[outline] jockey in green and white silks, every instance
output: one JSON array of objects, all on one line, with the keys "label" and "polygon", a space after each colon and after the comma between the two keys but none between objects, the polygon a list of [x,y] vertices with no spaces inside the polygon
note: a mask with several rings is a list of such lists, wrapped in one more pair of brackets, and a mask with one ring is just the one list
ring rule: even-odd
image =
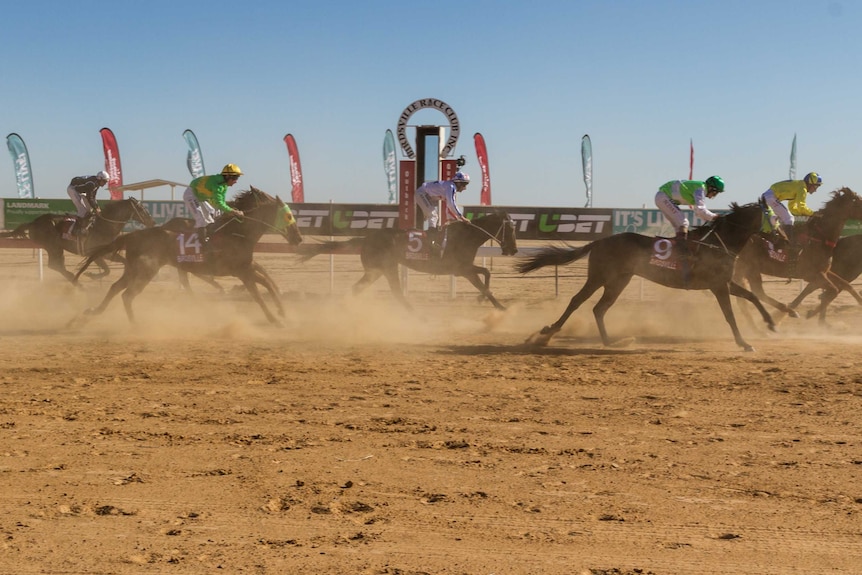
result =
[{"label": "jockey in green and white silks", "polygon": [[688,219],[678,207],[682,204],[692,207],[696,215],[707,221],[714,220],[718,216],[705,207],[705,198],[713,199],[718,193],[724,192],[724,182],[719,176],[712,176],[705,181],[679,180],[670,181],[661,186],[655,196],[655,204],[673,226],[677,236],[684,236],[688,233],[689,223]]},{"label": "jockey in green and white silks", "polygon": [[226,204],[226,194],[229,186],[237,182],[242,173],[239,167],[233,164],[227,164],[219,175],[202,176],[193,180],[185,191],[183,197],[186,207],[195,219],[195,227],[198,231],[200,240],[205,242],[207,238],[206,226],[214,222],[214,218],[220,213],[232,212],[239,216],[243,215],[241,211],[233,209]]}]

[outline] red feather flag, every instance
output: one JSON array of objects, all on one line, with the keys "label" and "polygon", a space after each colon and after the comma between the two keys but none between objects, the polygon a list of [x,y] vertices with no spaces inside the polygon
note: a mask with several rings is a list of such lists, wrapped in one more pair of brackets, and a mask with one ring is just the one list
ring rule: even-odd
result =
[{"label": "red feather flag", "polygon": [[108,187],[111,200],[119,200],[123,199],[123,191],[118,189],[123,185],[123,179],[120,158],[117,141],[113,133],[109,128],[105,127],[100,130],[102,140],[105,159],[105,169],[109,176]]},{"label": "red feather flag", "polygon": [[287,134],[283,139],[287,147],[289,156],[292,188],[292,203],[300,203],[304,202],[304,190],[300,159],[297,146],[295,139],[291,134]]},{"label": "red feather flag", "polygon": [[474,142],[478,161],[482,175],[482,186],[480,196],[480,205],[487,206],[491,206],[491,190],[487,151],[484,139],[480,132],[474,135]]}]

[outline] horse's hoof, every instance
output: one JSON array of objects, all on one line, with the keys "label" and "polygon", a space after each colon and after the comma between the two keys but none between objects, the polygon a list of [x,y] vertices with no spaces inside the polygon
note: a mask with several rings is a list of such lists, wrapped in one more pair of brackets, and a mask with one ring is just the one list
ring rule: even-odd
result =
[{"label": "horse's hoof", "polygon": [[800,317],[796,310],[792,309],[788,309],[787,313],[789,317],[794,318],[798,318]]},{"label": "horse's hoof", "polygon": [[754,352],[756,351],[754,347],[748,344],[745,344],[743,347],[744,351],[749,352]]},{"label": "horse's hoof", "polygon": [[635,337],[626,337],[614,341],[607,344],[608,347],[612,347],[616,348],[627,347],[635,343],[636,339]]},{"label": "horse's hoof", "polygon": [[535,346],[546,346],[550,340],[553,334],[539,332],[531,335],[525,340],[525,344]]},{"label": "horse's hoof", "polygon": [[772,325],[768,325],[768,329],[773,332],[778,332],[777,326],[774,324],[770,324]]}]

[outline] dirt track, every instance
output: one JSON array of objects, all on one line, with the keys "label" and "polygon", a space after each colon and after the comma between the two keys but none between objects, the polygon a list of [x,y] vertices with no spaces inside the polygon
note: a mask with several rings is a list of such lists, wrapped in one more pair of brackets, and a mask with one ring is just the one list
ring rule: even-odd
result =
[{"label": "dirt track", "polygon": [[[707,293],[671,291],[636,280],[607,317],[611,335],[637,337],[627,348],[601,347],[589,306],[576,312],[567,328],[545,348],[525,347],[524,338],[556,318],[582,283],[582,264],[563,269],[556,300],[552,271],[523,279],[510,271],[510,260],[495,259],[492,288],[510,310],[497,313],[460,280],[455,299],[449,299],[449,278],[410,277],[411,296],[424,318],[399,310],[382,281],[360,299],[346,295],[358,272],[356,257],[336,258],[332,295],[326,257],[300,266],[292,256],[262,255],[259,259],[278,279],[289,314],[286,328],[273,328],[231,278],[223,296],[193,279],[196,296],[180,292],[169,269],[135,301],[140,324],[129,326],[118,299],[104,315],[83,326],[75,322],[83,309],[98,302],[109,284],[90,280],[78,291],[47,270],[39,283],[32,250],[3,250],[0,286],[0,482],[0,573],[352,573],[372,575],[467,574],[852,574],[862,570],[862,371],[858,363],[862,312],[846,294],[838,298],[827,329],[805,320],[784,319],[775,335],[740,317],[742,332],[758,351],[746,354],[736,346],[715,302]],[[772,282],[769,292],[789,296],[800,287]]]}]

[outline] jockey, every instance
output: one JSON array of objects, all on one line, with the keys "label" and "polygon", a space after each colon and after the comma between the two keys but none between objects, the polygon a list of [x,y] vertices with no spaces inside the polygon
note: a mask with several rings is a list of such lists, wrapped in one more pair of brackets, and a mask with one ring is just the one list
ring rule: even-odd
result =
[{"label": "jockey", "polygon": [[[811,172],[802,180],[785,180],[772,184],[768,190],[762,194],[762,198],[774,211],[787,233],[791,233],[795,222],[794,216],[809,216],[814,213],[806,204],[807,195],[815,193],[822,183],[822,179],[816,172]],[[786,208],[782,203],[785,199],[788,203]]]},{"label": "jockey", "polygon": [[713,199],[716,195],[724,191],[725,185],[722,179],[718,176],[713,176],[704,181],[676,180],[668,182],[661,186],[655,196],[655,204],[673,226],[677,237],[685,239],[689,226],[689,222],[678,206],[682,204],[692,207],[696,215],[707,221],[715,219],[718,215],[705,208],[705,198]]},{"label": "jockey", "polygon": [[237,182],[239,177],[244,174],[236,164],[226,164],[220,174],[200,177],[193,180],[185,191],[183,197],[187,209],[193,216],[195,220],[195,226],[200,243],[208,242],[207,225],[213,223],[216,216],[222,213],[231,212],[239,216],[243,215],[242,211],[234,209],[227,205],[225,199],[228,188]]},{"label": "jockey", "polygon": [[77,233],[89,230],[95,220],[92,216],[101,213],[101,209],[96,201],[96,194],[99,188],[107,184],[109,179],[109,174],[103,170],[98,172],[95,176],[83,176],[73,177],[67,189],[68,194],[77,209],[78,227]]},{"label": "jockey", "polygon": [[457,220],[464,221],[469,221],[464,215],[456,201],[456,193],[465,190],[471,179],[468,174],[458,171],[451,180],[424,182],[416,191],[415,196],[417,204],[421,209],[428,226],[427,232],[433,248],[437,242],[437,234],[439,227],[440,217],[438,203],[440,199],[444,200],[449,214]]}]

